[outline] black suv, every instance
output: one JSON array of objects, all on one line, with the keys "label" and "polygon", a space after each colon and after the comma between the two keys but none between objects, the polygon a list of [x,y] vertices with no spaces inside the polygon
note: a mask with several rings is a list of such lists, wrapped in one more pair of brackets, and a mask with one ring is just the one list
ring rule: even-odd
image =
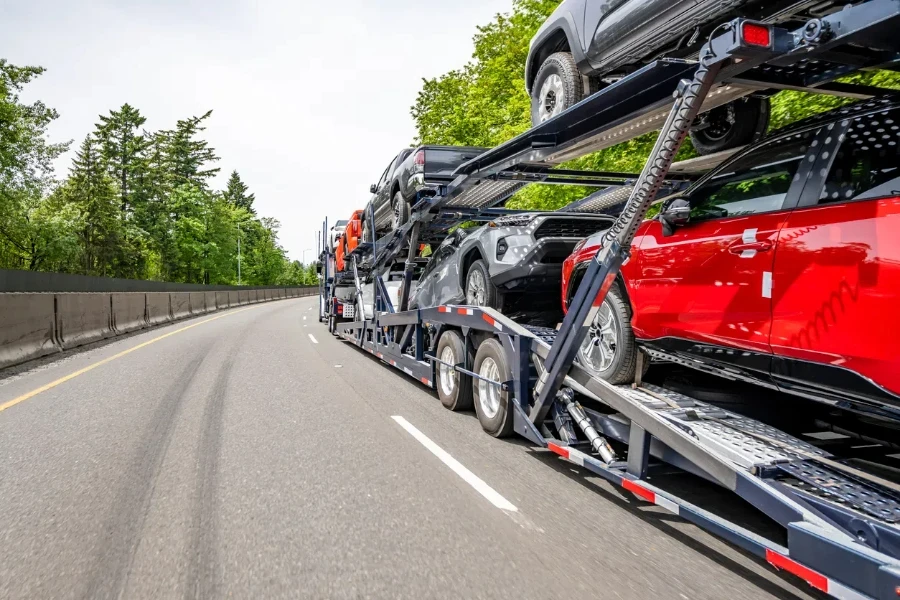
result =
[{"label": "black suv", "polygon": [[[760,20],[791,28],[806,19],[823,16],[855,2],[828,0],[564,0],[533,37],[526,65],[526,86],[532,100],[532,123],[536,125],[554,116],[610,83],[660,57],[694,58],[717,26],[737,16]],[[759,92],[701,115],[691,133],[693,144],[701,154],[707,154],[756,141],[765,131],[769,119],[768,92]]]}]

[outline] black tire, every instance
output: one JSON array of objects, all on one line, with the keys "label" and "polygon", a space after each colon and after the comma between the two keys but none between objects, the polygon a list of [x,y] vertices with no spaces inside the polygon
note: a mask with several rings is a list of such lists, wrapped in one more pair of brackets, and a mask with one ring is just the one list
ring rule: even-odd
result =
[{"label": "black tire", "polygon": [[[440,400],[444,407],[452,411],[467,410],[472,408],[472,395],[473,391],[471,377],[436,363],[435,384]],[[464,341],[459,332],[452,330],[448,330],[441,335],[436,352],[437,359],[453,364],[461,364],[466,365],[466,353]],[[445,353],[452,355],[445,358]]]},{"label": "black tire", "polygon": [[[493,308],[498,310],[502,310],[502,297],[497,287],[492,283],[486,263],[481,259],[472,262],[466,274],[465,286],[466,300],[467,305],[487,307]],[[479,294],[476,289],[472,289],[472,293],[470,295],[470,287],[475,287],[478,276],[483,284],[483,293]]]},{"label": "black tire", "polygon": [[400,228],[409,221],[410,208],[408,202],[403,197],[399,190],[394,196],[392,203],[392,209],[394,229]]},{"label": "black tire", "polygon": [[769,99],[746,97],[714,109],[701,118],[707,123],[707,127],[690,131],[692,143],[699,154],[706,155],[752,143],[760,139],[765,132],[769,121]]},{"label": "black tire", "polygon": [[[558,52],[547,57],[536,75],[532,89],[531,98],[532,125],[535,126],[576,104],[584,98],[585,83],[570,52]],[[561,86],[555,90],[544,90],[544,84],[555,75],[561,80]]]},{"label": "black tire", "polygon": [[[625,384],[634,382],[639,351],[631,324],[632,309],[617,283],[611,287],[591,327],[592,331],[599,329],[599,323],[604,321],[607,314],[613,318],[614,330],[607,334],[608,338],[614,338],[614,342],[610,341],[610,347],[614,343],[612,360],[607,366],[598,360],[592,361],[590,357],[598,358],[599,348],[590,353],[586,349],[586,344],[594,339],[597,344],[602,336],[589,334],[577,355],[577,362],[592,374],[614,384]],[[642,375],[646,373],[649,366],[649,357],[644,356]]]},{"label": "black tire", "polygon": [[[494,437],[501,438],[509,436],[513,430],[513,410],[510,406],[510,397],[509,393],[478,379],[473,378],[472,388],[475,411],[484,431]],[[482,368],[489,359],[496,366],[498,374],[497,381],[506,382],[512,379],[511,374],[502,345],[497,339],[491,338],[484,341],[477,350],[473,367],[474,372],[482,375]],[[492,411],[491,392],[496,393],[497,407]]]}]

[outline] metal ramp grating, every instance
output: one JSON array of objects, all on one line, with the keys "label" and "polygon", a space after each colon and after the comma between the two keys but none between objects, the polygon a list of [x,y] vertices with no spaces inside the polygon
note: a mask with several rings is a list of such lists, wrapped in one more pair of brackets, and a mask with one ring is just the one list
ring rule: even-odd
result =
[{"label": "metal ramp grating", "polygon": [[888,523],[895,524],[900,523],[900,503],[897,498],[879,491],[873,487],[863,483],[811,461],[797,461],[777,466],[779,470],[797,480],[792,486],[800,490],[830,501],[837,501],[865,514]]},{"label": "metal ramp grating", "polygon": [[488,208],[496,205],[506,200],[529,182],[482,180],[453,198],[443,206],[447,208],[459,207],[470,208]]},{"label": "metal ramp grating", "polygon": [[629,386],[617,386],[622,394],[652,410],[660,417],[688,432],[708,450],[744,469],[749,470],[758,467],[772,466],[798,460],[802,453],[826,457],[830,455],[814,446],[763,423],[694,399],[688,396],[645,383],[641,388],[635,389]]}]

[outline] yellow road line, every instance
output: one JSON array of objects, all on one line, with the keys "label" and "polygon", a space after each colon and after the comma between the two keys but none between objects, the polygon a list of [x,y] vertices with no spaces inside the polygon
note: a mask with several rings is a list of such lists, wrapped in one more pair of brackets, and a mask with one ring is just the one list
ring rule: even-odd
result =
[{"label": "yellow road line", "polygon": [[106,358],[31,391],[0,405],[0,412],[18,404],[52,388],[103,365],[137,350],[179,333],[212,321],[258,307],[252,306],[223,314],[186,326],[162,335],[137,345],[112,356]]}]

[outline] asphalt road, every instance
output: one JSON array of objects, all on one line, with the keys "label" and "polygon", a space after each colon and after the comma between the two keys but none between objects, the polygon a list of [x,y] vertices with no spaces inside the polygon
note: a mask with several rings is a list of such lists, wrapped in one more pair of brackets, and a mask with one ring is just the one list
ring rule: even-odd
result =
[{"label": "asphalt road", "polygon": [[776,574],[770,567],[686,523],[596,479],[549,454],[519,442],[495,440],[482,433],[474,415],[446,412],[432,392],[329,334],[316,320],[314,297],[258,305],[148,331],[0,381],[0,536],[0,598],[511,598],[694,599],[811,598],[804,583]]}]

